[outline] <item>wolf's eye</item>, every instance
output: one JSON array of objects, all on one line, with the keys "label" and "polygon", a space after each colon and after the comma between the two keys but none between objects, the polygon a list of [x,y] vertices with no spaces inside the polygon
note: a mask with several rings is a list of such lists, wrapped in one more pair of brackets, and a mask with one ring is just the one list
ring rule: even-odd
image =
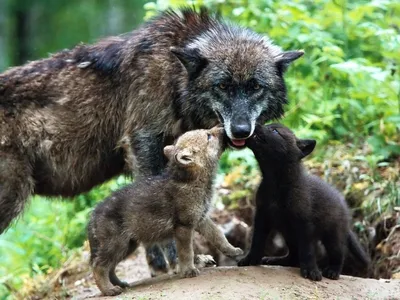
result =
[{"label": "wolf's eye", "polygon": [[211,138],[211,134],[207,134],[207,140],[210,140]]},{"label": "wolf's eye", "polygon": [[257,83],[256,82],[253,86],[254,91],[255,90],[258,90],[262,87]]},{"label": "wolf's eye", "polygon": [[221,90],[225,90],[227,87],[228,86],[224,83],[219,83],[219,85],[218,85]]}]

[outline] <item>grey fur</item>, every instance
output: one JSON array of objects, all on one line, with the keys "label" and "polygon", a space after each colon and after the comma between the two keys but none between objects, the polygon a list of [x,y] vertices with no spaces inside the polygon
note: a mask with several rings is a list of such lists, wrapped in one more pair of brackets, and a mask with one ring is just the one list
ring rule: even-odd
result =
[{"label": "grey fur", "polygon": [[[222,127],[216,127],[209,130],[200,130],[190,131],[181,136],[174,146],[165,146],[164,151],[169,159],[169,163],[165,172],[161,175],[138,179],[135,183],[124,188],[114,193],[95,208],[88,227],[88,233],[91,252],[91,262],[96,283],[104,295],[115,295],[120,293],[127,284],[120,281],[116,276],[114,270],[117,264],[135,250],[139,243],[150,245],[167,241],[174,237],[177,245],[179,269],[182,276],[187,277],[195,277],[200,273],[194,264],[193,239],[194,229],[200,233],[224,254],[232,257],[243,254],[243,250],[231,246],[220,229],[213,223],[208,215],[211,200],[214,193],[214,181],[218,166],[218,161],[223,149],[224,134]],[[206,264],[211,260],[206,257],[199,257],[195,260],[201,264]]]}]

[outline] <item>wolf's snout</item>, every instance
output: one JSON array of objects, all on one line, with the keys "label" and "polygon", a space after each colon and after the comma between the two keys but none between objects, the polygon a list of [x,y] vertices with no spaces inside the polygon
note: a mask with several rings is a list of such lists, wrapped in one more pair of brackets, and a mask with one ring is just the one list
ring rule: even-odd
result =
[{"label": "wolf's snout", "polygon": [[231,126],[231,130],[232,136],[234,139],[244,139],[249,137],[251,133],[251,125],[246,123],[241,123],[239,124],[234,124]]}]

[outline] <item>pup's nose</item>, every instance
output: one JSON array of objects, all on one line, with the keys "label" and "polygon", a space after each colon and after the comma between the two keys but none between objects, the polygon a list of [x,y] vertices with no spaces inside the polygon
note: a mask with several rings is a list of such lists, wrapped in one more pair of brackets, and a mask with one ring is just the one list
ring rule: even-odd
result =
[{"label": "pup's nose", "polygon": [[242,123],[240,124],[236,124],[231,126],[231,131],[233,138],[241,139],[249,137],[251,132],[251,125],[246,123]]},{"label": "pup's nose", "polygon": [[219,135],[223,133],[224,132],[224,128],[220,125],[218,125],[210,129],[210,133],[213,135]]}]

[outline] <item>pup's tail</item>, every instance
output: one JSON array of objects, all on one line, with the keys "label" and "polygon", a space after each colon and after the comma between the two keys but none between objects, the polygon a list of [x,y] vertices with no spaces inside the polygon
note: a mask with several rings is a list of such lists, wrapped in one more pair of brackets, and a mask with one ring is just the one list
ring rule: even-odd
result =
[{"label": "pup's tail", "polygon": [[350,230],[348,234],[347,241],[348,248],[355,258],[357,258],[360,263],[366,268],[369,268],[371,262],[369,257],[364,250],[359,242],[355,233]]}]

